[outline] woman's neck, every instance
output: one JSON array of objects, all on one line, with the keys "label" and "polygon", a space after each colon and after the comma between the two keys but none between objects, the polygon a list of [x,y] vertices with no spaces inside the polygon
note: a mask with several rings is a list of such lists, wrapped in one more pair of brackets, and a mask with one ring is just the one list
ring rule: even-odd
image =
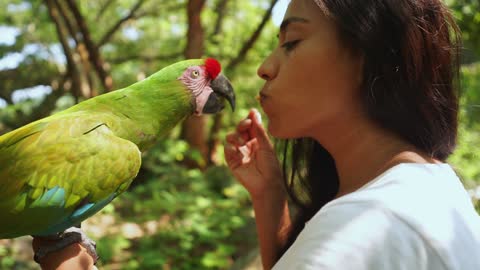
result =
[{"label": "woman's neck", "polygon": [[314,137],[321,145],[327,149],[334,159],[339,177],[339,190],[337,197],[350,193],[358,189],[388,169],[400,163],[438,163],[438,161],[431,158],[397,136],[379,127],[371,121],[359,117],[350,121],[336,121],[336,123],[331,125],[327,133],[323,127],[322,132],[318,132]]}]

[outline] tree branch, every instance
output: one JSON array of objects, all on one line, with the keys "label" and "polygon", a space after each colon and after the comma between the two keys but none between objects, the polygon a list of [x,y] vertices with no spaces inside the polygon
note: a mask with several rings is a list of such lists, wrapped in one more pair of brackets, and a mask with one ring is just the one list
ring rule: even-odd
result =
[{"label": "tree branch", "polygon": [[174,53],[167,55],[129,55],[113,58],[108,58],[107,61],[111,63],[117,64],[126,62],[131,61],[142,61],[149,62],[156,61],[161,60],[159,61],[166,60],[174,60],[179,58],[184,55],[183,54],[182,52],[176,52],[178,53]]},{"label": "tree branch", "polygon": [[86,52],[84,44],[78,39],[78,30],[71,21],[71,17],[67,15],[67,13],[64,6],[65,2],[62,3],[56,0],[55,3],[68,29],[71,36],[75,42],[76,46],[76,50],[80,58],[80,62],[79,66],[82,67],[83,73],[85,76],[84,80],[81,82],[85,82],[79,90],[73,92],[73,93],[77,102],[80,96],[88,97],[86,98],[92,97],[94,87],[93,82],[91,77],[88,53]]},{"label": "tree branch", "polygon": [[217,18],[215,24],[214,29],[211,35],[211,37],[213,37],[220,34],[221,32],[221,27],[225,16],[226,8],[228,0],[220,0],[218,4],[215,9],[215,13],[217,14]]},{"label": "tree branch", "polygon": [[265,13],[260,23],[257,28],[252,34],[250,38],[246,41],[241,49],[237,55],[237,57],[232,60],[227,66],[226,70],[231,70],[235,68],[238,64],[242,62],[246,56],[248,52],[253,46],[260,35],[263,29],[270,18],[272,13],[273,8],[278,1],[279,0],[272,0],[269,7]]},{"label": "tree branch", "polygon": [[67,34],[64,28],[61,23],[61,20],[59,16],[59,12],[53,0],[44,0],[45,4],[46,4],[51,18],[55,26],[58,38],[62,46],[67,62],[67,72],[72,80],[72,88],[75,90],[72,92],[80,91],[81,87],[81,81],[80,72],[76,64],[73,56],[74,54],[71,48],[69,47],[67,39]]},{"label": "tree branch", "polygon": [[55,109],[55,105],[57,100],[65,93],[60,90],[56,91],[52,91],[49,95],[45,96],[41,103],[33,109],[33,110],[30,114],[26,114],[19,110],[17,111],[17,115],[14,121],[7,121],[9,120],[4,121],[4,124],[11,129],[15,129],[22,126],[47,116]]},{"label": "tree branch", "polygon": [[54,77],[55,79],[59,75],[57,67],[46,60],[38,60],[33,57],[29,57],[29,59],[19,64],[16,68],[1,70],[0,73],[0,82],[2,82],[0,86],[0,97],[4,99],[9,103],[13,103],[11,97],[13,92],[18,89],[22,89],[40,85],[50,85]]},{"label": "tree branch", "polygon": [[182,10],[185,8],[185,4],[181,2],[173,1],[169,2],[161,2],[161,6],[157,5],[153,8],[145,8],[140,11],[136,12],[134,17],[136,18],[145,17],[159,17],[162,13],[179,12],[177,11]]},{"label": "tree branch", "polygon": [[13,101],[11,95],[7,95],[2,92],[0,92],[0,98],[2,99],[9,105],[13,104]]},{"label": "tree branch", "polygon": [[54,2],[60,14],[63,18],[63,19],[71,37],[73,38],[77,46],[80,43],[77,36],[78,32],[73,26],[70,19],[66,13],[65,8],[62,6],[63,5],[56,0]]},{"label": "tree branch", "polygon": [[73,15],[82,34],[84,42],[88,52],[90,61],[94,67],[96,71],[105,90],[108,91],[112,89],[113,83],[111,78],[104,67],[104,63],[102,59],[97,46],[96,47],[91,38],[90,33],[88,29],[84,19],[79,10],[74,0],[67,0],[67,3]]},{"label": "tree branch", "polygon": [[128,14],[120,19],[116,24],[112,26],[100,40],[97,45],[98,49],[99,48],[108,42],[111,38],[121,27],[124,23],[131,19],[135,17],[138,10],[142,5],[145,1],[146,0],[139,0],[132,8]]},{"label": "tree branch", "polygon": [[67,60],[67,64],[74,64],[73,57],[73,53],[71,49],[68,44],[66,32],[62,26],[60,21],[59,12],[54,1],[55,0],[44,0],[47,6],[49,13],[50,16],[52,20],[55,25],[58,37]]},{"label": "tree branch", "polygon": [[115,0],[107,0],[102,6],[96,16],[96,21],[98,21],[105,12],[109,6],[113,3],[114,3]]}]

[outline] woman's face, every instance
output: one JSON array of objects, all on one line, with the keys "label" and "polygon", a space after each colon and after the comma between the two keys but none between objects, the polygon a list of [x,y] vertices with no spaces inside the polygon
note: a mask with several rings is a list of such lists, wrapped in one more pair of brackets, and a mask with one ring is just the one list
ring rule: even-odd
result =
[{"label": "woman's face", "polygon": [[311,137],[317,132],[333,126],[340,121],[346,122],[360,109],[359,88],[362,78],[362,58],[348,49],[342,43],[335,24],[326,17],[318,6],[311,0],[292,0],[285,15],[279,34],[279,45],[264,62],[258,70],[258,75],[266,81],[260,93],[262,106],[269,119],[268,130],[274,136],[280,138],[288,138]]}]

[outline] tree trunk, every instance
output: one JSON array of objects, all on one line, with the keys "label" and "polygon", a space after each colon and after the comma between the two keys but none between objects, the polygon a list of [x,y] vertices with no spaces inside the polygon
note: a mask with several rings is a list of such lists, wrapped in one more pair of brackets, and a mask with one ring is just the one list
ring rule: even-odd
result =
[{"label": "tree trunk", "polygon": [[[196,58],[202,58],[204,51],[204,31],[201,22],[201,14],[206,0],[189,0],[187,6],[188,25],[187,38],[187,45],[184,53],[185,59]],[[188,142],[191,148],[200,152],[203,159],[203,162],[199,164],[188,161],[189,165],[200,167],[203,167],[208,159],[207,131],[207,118],[204,116],[193,116],[186,119],[183,124],[181,137]]]}]

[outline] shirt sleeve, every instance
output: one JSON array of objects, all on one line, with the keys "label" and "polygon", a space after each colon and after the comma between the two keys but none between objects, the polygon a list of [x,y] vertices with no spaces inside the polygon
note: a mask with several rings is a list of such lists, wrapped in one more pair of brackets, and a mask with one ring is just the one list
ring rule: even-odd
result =
[{"label": "shirt sleeve", "polygon": [[306,224],[305,228],[294,243],[272,269],[279,270],[283,269],[318,270],[349,270],[353,269],[360,270],[405,270],[409,269],[442,270],[446,268],[442,261],[432,248],[422,238],[419,234],[401,220],[387,210],[375,205],[358,203],[354,204],[344,203],[326,207],[320,211]]}]

